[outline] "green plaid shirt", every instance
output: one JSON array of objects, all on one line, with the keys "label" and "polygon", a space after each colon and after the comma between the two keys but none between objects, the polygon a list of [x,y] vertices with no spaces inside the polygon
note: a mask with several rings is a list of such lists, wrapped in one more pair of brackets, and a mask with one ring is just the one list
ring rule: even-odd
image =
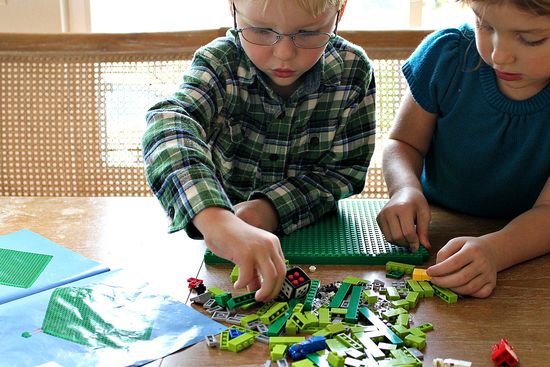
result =
[{"label": "green plaid shirt", "polygon": [[172,98],[156,104],[147,113],[147,127],[142,142],[147,181],[171,219],[170,232],[185,228],[191,237],[199,236],[191,222],[195,215],[207,207],[217,206],[232,210],[232,204],[261,197],[269,199],[279,215],[279,233],[288,233],[312,223],[326,213],[335,209],[337,200],[362,191],[375,140],[375,85],[372,67],[363,50],[339,37],[330,42],[318,63],[304,75],[301,86],[285,101],[270,88],[265,76],[252,63],[242,49],[234,33],[230,31],[226,37],[217,39],[197,51],[179,89]]}]

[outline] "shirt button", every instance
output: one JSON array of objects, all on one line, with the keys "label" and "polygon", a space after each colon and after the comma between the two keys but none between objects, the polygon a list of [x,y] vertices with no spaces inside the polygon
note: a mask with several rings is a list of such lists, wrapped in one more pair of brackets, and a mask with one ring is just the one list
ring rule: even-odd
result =
[{"label": "shirt button", "polygon": [[285,111],[283,111],[276,117],[281,120],[282,119],[284,119],[286,115]]},{"label": "shirt button", "polygon": [[277,154],[273,153],[269,156],[270,161],[273,161],[274,162],[278,160],[278,158],[279,158]]},{"label": "shirt button", "polygon": [[315,136],[311,138],[309,142],[311,146],[318,146],[319,144],[319,138]]},{"label": "shirt button", "polygon": [[175,211],[174,207],[170,206],[168,209],[168,213],[169,217],[173,219],[174,217]]}]

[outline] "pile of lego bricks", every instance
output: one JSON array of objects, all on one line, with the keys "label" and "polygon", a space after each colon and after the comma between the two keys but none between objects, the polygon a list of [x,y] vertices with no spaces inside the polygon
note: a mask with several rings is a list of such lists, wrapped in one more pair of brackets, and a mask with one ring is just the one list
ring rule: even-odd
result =
[{"label": "pile of lego bricks", "polygon": [[[427,334],[434,326],[428,322],[415,326],[409,311],[417,306],[422,298],[436,296],[448,303],[457,302],[457,295],[449,290],[440,288],[430,283],[423,269],[418,269],[411,265],[388,261],[386,265],[387,276],[397,279],[387,285],[381,280],[369,281],[350,276],[336,283],[321,285],[319,279],[310,279],[304,271],[297,267],[288,269],[287,278],[279,296],[275,301],[264,304],[255,304],[254,291],[234,298],[230,293],[214,287],[202,294],[191,299],[194,303],[201,304],[215,320],[231,325],[228,330],[223,331],[218,338],[212,335],[206,338],[206,345],[238,353],[256,342],[268,343],[270,350],[270,360],[265,361],[267,367],[273,361],[278,366],[288,366],[287,357],[293,361],[291,366],[348,366],[421,367]],[[472,363],[465,361],[442,359],[433,362],[441,366],[469,367]],[[239,272],[234,268],[230,278],[234,281]],[[398,280],[402,275],[412,275],[409,280]]]}]

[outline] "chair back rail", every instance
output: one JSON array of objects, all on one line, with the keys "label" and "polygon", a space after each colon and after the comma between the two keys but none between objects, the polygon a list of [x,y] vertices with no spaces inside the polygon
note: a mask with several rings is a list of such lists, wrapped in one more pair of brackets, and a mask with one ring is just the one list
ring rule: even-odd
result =
[{"label": "chair back rail", "polygon": [[[155,102],[172,94],[176,89],[196,49],[213,39],[224,35],[227,29],[221,28],[213,30],[157,33],[108,34],[18,34],[0,33],[0,196],[149,196],[151,192],[145,180],[139,142],[145,126],[144,116],[147,109]],[[341,31],[341,36],[363,47],[374,63],[377,82],[377,117],[378,123],[377,148],[370,168],[365,191],[356,197],[386,197],[387,193],[381,172],[381,151],[383,142],[406,86],[400,71],[402,63],[429,32],[425,31]]]}]

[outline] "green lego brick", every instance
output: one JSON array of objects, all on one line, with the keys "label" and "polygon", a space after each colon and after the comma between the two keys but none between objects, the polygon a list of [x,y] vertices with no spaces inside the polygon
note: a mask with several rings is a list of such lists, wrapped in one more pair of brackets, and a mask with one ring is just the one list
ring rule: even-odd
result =
[{"label": "green lego brick", "polygon": [[398,292],[396,288],[391,286],[389,286],[385,288],[385,290],[386,298],[391,301],[399,300],[400,298],[399,292]]},{"label": "green lego brick", "polygon": [[399,279],[403,277],[404,276],[404,272],[400,270],[391,270],[387,272],[386,275],[387,278]]},{"label": "green lego brick", "polygon": [[401,325],[408,328],[410,323],[410,314],[406,313],[408,314],[401,314],[397,316],[396,323],[397,325]]},{"label": "green lego brick", "polygon": [[432,283],[432,287],[435,295],[443,300],[449,304],[456,303],[458,299],[458,295],[452,291],[446,288],[439,287],[433,284]]},{"label": "green lego brick", "polygon": [[419,282],[411,279],[408,279],[406,282],[406,287],[412,291],[419,293],[419,297],[422,298],[424,297],[424,289],[417,283]]},{"label": "green lego brick", "polygon": [[406,297],[406,301],[409,302],[409,308],[411,309],[416,307],[417,306],[420,299],[420,294],[417,292],[413,291],[409,291]]},{"label": "green lego brick", "polygon": [[424,292],[424,297],[433,297],[434,293],[433,287],[431,286],[430,282],[426,281],[418,281],[419,286],[420,285]]},{"label": "green lego brick", "polygon": [[397,262],[395,261],[388,261],[386,264],[386,270],[387,272],[394,271],[400,271],[408,275],[412,275],[412,274],[414,270],[415,266],[410,264]]},{"label": "green lego brick", "polygon": [[326,326],[325,329],[329,332],[331,336],[341,333],[345,332],[346,331],[346,327],[343,323],[339,322],[340,323],[332,323]]},{"label": "green lego brick", "polygon": [[317,309],[319,320],[319,326],[321,327],[325,327],[330,324],[331,320],[330,319],[330,313],[328,308],[320,308],[318,309]]},{"label": "green lego brick", "polygon": [[402,308],[406,310],[409,310],[410,305],[408,301],[404,299],[398,299],[400,300],[391,301],[391,307],[394,308]]},{"label": "green lego brick", "polygon": [[341,333],[336,335],[335,335],[334,339],[338,340],[339,342],[349,348],[357,349],[358,350],[362,350],[363,348],[361,344],[346,334],[345,333]]},{"label": "green lego brick", "polygon": [[226,307],[228,301],[232,298],[232,294],[228,292],[225,293],[217,294],[214,298],[216,302],[219,306]]},{"label": "green lego brick", "polygon": [[272,336],[277,336],[281,334],[285,326],[286,322],[290,317],[292,315],[293,311],[297,305],[298,301],[297,299],[293,299],[288,302],[288,308],[283,315],[272,322],[268,329],[267,335],[271,337]]},{"label": "green lego brick", "polygon": [[378,293],[372,290],[368,289],[363,291],[362,296],[363,300],[367,302],[369,304],[375,304],[378,300]]},{"label": "green lego brick", "polygon": [[220,333],[220,349],[222,350],[226,350],[228,349],[229,335],[229,330],[225,330]]},{"label": "green lego brick", "polygon": [[343,282],[348,283],[355,285],[365,284],[366,285],[370,284],[370,281],[360,278],[354,276],[348,275],[343,280]]},{"label": "green lego brick", "polygon": [[247,333],[243,333],[245,334],[240,335],[237,337],[228,341],[227,346],[228,344],[228,350],[229,350],[236,353],[241,351],[249,347],[254,343],[255,339],[253,334]]},{"label": "green lego brick", "polygon": [[361,297],[362,286],[353,286],[346,315],[344,320],[349,323],[356,324],[358,321],[358,309]]},{"label": "green lego brick", "polygon": [[314,367],[317,365],[314,363],[307,358],[298,361],[294,361],[292,364],[292,367]]},{"label": "green lego brick", "polygon": [[237,281],[239,274],[239,269],[237,265],[235,265],[232,270],[230,274],[230,279],[232,283],[235,283]]},{"label": "green lego brick", "polygon": [[318,279],[312,279],[310,285],[309,290],[307,294],[303,303],[303,309],[306,311],[311,311],[312,307],[312,304],[318,291],[318,289],[320,285],[320,280]]},{"label": "green lego brick", "polygon": [[229,309],[233,309],[238,306],[250,303],[252,301],[254,301],[255,297],[256,291],[255,291],[231,298],[227,300],[226,305]]},{"label": "green lego brick", "polygon": [[285,337],[277,336],[273,336],[275,337],[269,337],[269,347],[271,351],[273,349],[275,345],[282,344],[289,346],[293,344],[301,342],[307,339],[303,336]]},{"label": "green lego brick", "polygon": [[285,353],[287,349],[287,345],[281,344],[277,344],[279,345],[275,345],[271,351],[270,356],[272,361],[276,361],[277,360],[282,359],[285,357]]},{"label": "green lego brick", "polygon": [[[338,201],[337,211],[327,214],[316,223],[279,238],[286,259],[295,264],[327,264],[384,265],[389,261],[401,262],[411,264],[423,264],[430,256],[424,247],[420,247],[418,251],[413,253],[407,248],[395,245],[386,241],[376,222],[376,216],[388,200],[382,199],[345,199]],[[227,263],[228,261],[218,257],[208,250],[204,254],[204,259],[207,264],[214,264]]]},{"label": "green lego brick", "polygon": [[250,314],[240,319],[241,325],[246,327],[249,323],[255,321],[259,319],[259,316],[256,314]]},{"label": "green lego brick", "polygon": [[332,299],[329,305],[330,308],[339,308],[345,298],[349,290],[352,285],[349,283],[342,283],[334,297]]},{"label": "green lego brick", "polygon": [[269,310],[260,316],[260,320],[265,324],[267,325],[271,325],[276,319],[282,316],[289,307],[288,308],[288,303],[284,302],[276,302]]},{"label": "green lego brick", "polygon": [[336,352],[330,352],[328,355],[327,360],[330,365],[330,366],[339,367],[344,367],[345,364],[344,361],[345,360],[343,356],[339,356]]},{"label": "green lego brick", "polygon": [[405,337],[404,341],[406,346],[411,347],[418,348],[416,349],[422,350],[425,348],[426,344],[426,339],[416,335],[410,334]]},{"label": "green lego brick", "polygon": [[331,351],[334,352],[338,353],[345,354],[345,351],[350,348],[339,341],[335,339],[326,339],[327,348]]}]

